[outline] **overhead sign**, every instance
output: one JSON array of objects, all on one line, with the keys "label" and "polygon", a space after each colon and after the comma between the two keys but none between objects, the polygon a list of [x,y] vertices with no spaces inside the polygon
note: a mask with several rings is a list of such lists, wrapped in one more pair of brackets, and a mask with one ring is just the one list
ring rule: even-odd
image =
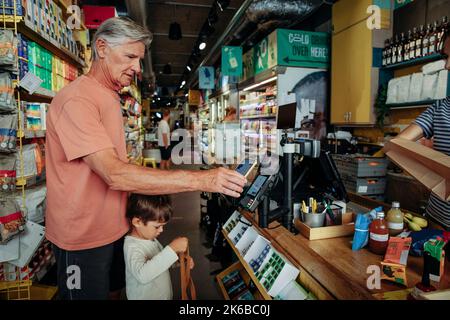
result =
[{"label": "overhead sign", "polygon": [[190,105],[200,105],[200,97],[201,99],[200,91],[196,90],[189,90],[188,95],[189,106]]},{"label": "overhead sign", "polygon": [[215,86],[214,67],[206,66],[204,66],[199,68],[199,88],[202,89],[214,89]]},{"label": "overhead sign", "polygon": [[222,49],[222,74],[232,76],[242,76],[242,47],[230,46],[223,46]]},{"label": "overhead sign", "polygon": [[329,37],[328,33],[320,32],[312,32],[296,30],[278,29],[277,32],[278,54],[278,65],[298,67],[313,67],[320,68],[327,67],[329,63],[329,56],[330,52],[329,47]]},{"label": "overhead sign", "polygon": [[402,7],[414,1],[415,0],[395,0],[394,3],[394,9],[397,9]]}]

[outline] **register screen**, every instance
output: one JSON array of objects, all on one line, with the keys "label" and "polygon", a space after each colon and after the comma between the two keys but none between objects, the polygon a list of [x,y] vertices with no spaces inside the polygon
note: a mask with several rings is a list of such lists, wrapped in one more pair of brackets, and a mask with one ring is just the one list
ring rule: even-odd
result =
[{"label": "register screen", "polygon": [[247,193],[250,196],[256,196],[259,191],[264,184],[267,179],[267,176],[263,176],[261,175],[256,178],[256,179]]}]

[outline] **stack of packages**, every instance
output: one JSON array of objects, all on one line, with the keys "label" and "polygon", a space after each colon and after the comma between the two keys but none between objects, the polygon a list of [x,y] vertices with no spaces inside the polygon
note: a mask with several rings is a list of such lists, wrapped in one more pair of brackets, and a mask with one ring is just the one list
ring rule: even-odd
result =
[{"label": "stack of packages", "polygon": [[11,30],[0,30],[0,68],[6,72],[0,72],[0,195],[0,245],[6,243],[24,230],[24,220],[23,213],[13,197],[13,193],[16,185],[16,169],[17,163],[16,148],[16,144],[18,124],[17,105],[14,95],[14,88],[11,77],[8,71],[14,71],[17,67],[17,39]]}]

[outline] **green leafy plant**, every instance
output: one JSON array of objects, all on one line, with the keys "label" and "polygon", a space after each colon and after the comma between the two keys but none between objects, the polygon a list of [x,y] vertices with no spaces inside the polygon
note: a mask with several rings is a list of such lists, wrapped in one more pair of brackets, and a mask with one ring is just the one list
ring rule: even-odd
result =
[{"label": "green leafy plant", "polygon": [[387,98],[387,84],[382,84],[379,88],[376,100],[375,101],[375,105],[376,123],[379,128],[382,129],[384,128],[385,118],[388,113],[389,113],[390,109],[390,107],[386,104]]}]

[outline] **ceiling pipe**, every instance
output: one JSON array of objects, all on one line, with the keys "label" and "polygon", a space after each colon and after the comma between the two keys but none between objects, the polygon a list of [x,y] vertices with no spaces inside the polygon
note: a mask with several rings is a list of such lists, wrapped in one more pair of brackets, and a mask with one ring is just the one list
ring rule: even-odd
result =
[{"label": "ceiling pipe", "polygon": [[[148,29],[147,20],[147,0],[125,0],[126,7],[129,15],[131,19]],[[143,66],[144,64],[142,75],[144,81],[147,82],[150,88],[154,89],[156,81],[155,74],[153,70],[151,54],[151,49],[149,48],[146,53],[143,60]]]}]

